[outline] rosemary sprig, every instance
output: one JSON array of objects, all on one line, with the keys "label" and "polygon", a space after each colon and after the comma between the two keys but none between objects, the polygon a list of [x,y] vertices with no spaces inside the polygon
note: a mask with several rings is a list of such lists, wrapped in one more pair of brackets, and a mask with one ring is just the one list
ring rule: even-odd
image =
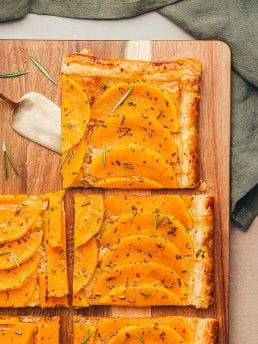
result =
[{"label": "rosemary sprig", "polygon": [[70,165],[71,161],[74,157],[74,152],[69,149],[67,150],[69,151],[67,151],[62,163],[62,165],[64,165],[67,159],[68,165]]},{"label": "rosemary sprig", "polygon": [[91,338],[93,334],[93,331],[91,331],[82,341],[81,343],[83,344],[87,344]]},{"label": "rosemary sprig", "polygon": [[11,252],[11,256],[13,260],[18,268],[20,267],[20,265],[17,258],[16,254],[13,252]]},{"label": "rosemary sprig", "polygon": [[17,77],[30,73],[29,69],[28,71],[13,72],[0,74],[0,78],[10,78]]},{"label": "rosemary sprig", "polygon": [[159,212],[157,209],[154,214],[155,218],[154,219],[154,224],[153,229],[156,230],[158,221],[159,213]]},{"label": "rosemary sprig", "polygon": [[57,83],[49,73],[44,66],[41,65],[35,58],[30,56],[30,59],[37,68],[54,84],[57,85]]},{"label": "rosemary sprig", "polygon": [[113,108],[112,111],[113,112],[121,105],[122,105],[125,100],[129,95],[132,91],[134,87],[135,86],[131,86],[125,94],[121,97]]},{"label": "rosemary sprig", "polygon": [[157,227],[158,228],[161,224],[167,217],[168,216],[163,216],[162,218],[158,220],[156,228]]},{"label": "rosemary sprig", "polygon": [[103,147],[102,156],[102,164],[104,168],[106,165],[106,147]]},{"label": "rosemary sprig", "polygon": [[7,255],[7,254],[11,254],[11,252],[2,252],[4,253],[0,253],[0,256]]},{"label": "rosemary sprig", "polygon": [[136,336],[140,343],[144,344],[144,340],[140,335],[136,334]]},{"label": "rosemary sprig", "polygon": [[17,169],[7,150],[4,141],[3,144],[3,167],[5,178],[6,179],[8,179],[8,166],[7,162],[9,162],[9,163],[17,176],[20,177],[20,174]]}]

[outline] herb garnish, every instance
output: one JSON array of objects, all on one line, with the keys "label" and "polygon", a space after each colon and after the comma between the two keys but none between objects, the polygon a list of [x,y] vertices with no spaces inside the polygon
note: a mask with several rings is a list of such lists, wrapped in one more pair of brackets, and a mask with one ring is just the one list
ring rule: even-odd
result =
[{"label": "herb garnish", "polygon": [[122,105],[125,100],[129,95],[132,91],[134,87],[135,86],[131,86],[125,94],[121,97],[113,108],[112,111],[113,112],[121,105]]},{"label": "herb garnish", "polygon": [[53,78],[49,73],[44,66],[43,66],[34,58],[30,56],[30,59],[37,68],[54,84],[57,85],[56,81]]},{"label": "herb garnish", "polygon": [[14,163],[9,154],[7,150],[4,141],[3,144],[3,167],[5,178],[6,179],[8,179],[8,161],[17,176],[20,177],[20,175],[17,169],[14,164]]},{"label": "herb garnish", "polygon": [[71,161],[74,157],[74,152],[69,149],[67,150],[69,151],[67,151],[62,163],[62,165],[64,165],[67,159],[68,165],[70,165]]},{"label": "herb garnish", "polygon": [[143,339],[140,335],[136,334],[136,336],[140,343],[144,344],[144,340]]},{"label": "herb garnish", "polygon": [[11,256],[13,260],[18,268],[20,267],[20,265],[17,258],[16,254],[13,252],[11,252]]},{"label": "herb garnish", "polygon": [[88,343],[91,338],[93,334],[93,331],[91,331],[88,336],[85,337],[85,339],[83,339],[81,343],[84,344]]},{"label": "herb garnish", "polygon": [[155,215],[154,224],[154,230],[156,230],[167,217],[168,216],[163,216],[160,220],[159,217],[159,212],[157,209],[154,214]]},{"label": "herb garnish", "polygon": [[106,147],[103,147],[102,156],[102,164],[104,168],[106,165]]},{"label": "herb garnish", "polygon": [[29,69],[28,71],[12,72],[8,73],[0,74],[0,78],[8,78],[17,77],[30,73]]},{"label": "herb garnish", "polygon": [[7,255],[7,254],[11,254],[11,252],[3,252],[5,253],[0,253],[0,256]]}]

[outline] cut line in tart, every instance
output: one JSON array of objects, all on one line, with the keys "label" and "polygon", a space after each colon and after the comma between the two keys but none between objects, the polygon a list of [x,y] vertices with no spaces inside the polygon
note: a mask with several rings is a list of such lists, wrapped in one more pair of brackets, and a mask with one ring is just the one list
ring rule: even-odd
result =
[{"label": "cut line in tart", "polygon": [[74,198],[75,217],[74,222],[74,264],[73,287],[73,306],[78,307],[84,307],[94,305],[141,306],[174,305],[192,305],[198,308],[206,308],[212,303],[213,237],[213,197],[202,195],[197,196],[161,195],[142,196],[126,195],[104,196],[100,194],[89,194],[75,193]]},{"label": "cut line in tart", "polygon": [[63,163],[62,167],[63,183],[65,188],[72,186],[94,186],[104,188],[140,189],[187,188],[195,187],[199,183],[198,164],[198,132],[201,64],[198,60],[189,58],[174,61],[154,62],[100,58],[87,54],[70,54],[64,57],[62,68],[62,151]]},{"label": "cut line in tart", "polygon": [[0,307],[15,307],[37,306],[46,307],[67,306],[68,283],[67,278],[65,213],[63,207],[63,201],[64,191],[54,193],[50,193],[42,196],[14,195],[0,195]]},{"label": "cut line in tart", "polygon": [[216,340],[217,326],[216,320],[207,318],[203,319],[172,316],[168,317],[146,318],[96,318],[77,316],[74,319],[74,327],[73,344],[80,344],[87,339],[87,343],[92,344],[102,344],[106,343],[111,344],[130,344],[134,343],[163,344],[165,343],[170,344],[215,344]]},{"label": "cut line in tart", "polygon": [[46,343],[53,344],[59,344],[59,322],[60,320],[58,316],[50,318],[44,317],[18,316],[14,316],[0,315],[0,344],[8,344],[12,343],[21,344],[42,344]]}]

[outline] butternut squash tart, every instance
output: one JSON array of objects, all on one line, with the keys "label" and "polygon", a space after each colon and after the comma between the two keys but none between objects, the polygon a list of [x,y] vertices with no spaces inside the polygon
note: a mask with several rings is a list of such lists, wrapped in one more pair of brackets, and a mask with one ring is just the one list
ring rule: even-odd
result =
[{"label": "butternut squash tart", "polygon": [[40,317],[16,316],[0,316],[0,344],[8,344],[12,343],[21,344],[59,344],[59,317],[48,318]]},{"label": "butternut squash tart", "polygon": [[193,305],[199,308],[206,308],[212,303],[213,235],[213,197],[202,195],[197,196],[159,195],[144,196],[122,195],[105,196],[98,194],[82,194],[77,193],[74,197],[75,204],[74,241],[73,306],[80,307],[95,305],[141,306],[170,305]]},{"label": "butternut squash tart", "polygon": [[178,188],[192,188],[198,184],[198,156],[197,152],[201,67],[201,63],[194,59],[185,59],[168,62],[153,62],[98,58],[89,54],[71,54],[64,57],[62,68],[62,148],[63,164],[62,171],[64,187],[77,186],[95,186],[103,188],[147,189]]},{"label": "butternut squash tart", "polygon": [[29,306],[54,307],[60,305],[66,306],[68,290],[66,255],[65,212],[63,210],[63,200],[64,190],[56,193],[51,193],[43,196],[11,195],[0,195],[0,307],[22,307]]},{"label": "butternut squash tart", "polygon": [[130,344],[134,343],[163,344],[215,344],[216,340],[217,322],[213,319],[204,319],[181,317],[174,317],[142,318],[89,318],[78,316],[74,318],[74,331],[73,344],[79,344],[83,343],[92,344]]}]

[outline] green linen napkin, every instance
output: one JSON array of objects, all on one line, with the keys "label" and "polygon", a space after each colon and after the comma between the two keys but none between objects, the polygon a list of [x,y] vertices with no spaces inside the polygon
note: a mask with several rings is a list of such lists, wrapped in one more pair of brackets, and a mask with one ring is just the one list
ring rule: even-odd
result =
[{"label": "green linen napkin", "polygon": [[228,43],[232,50],[233,60],[232,83],[231,156],[231,218],[242,229],[247,229],[254,218],[258,213],[258,70],[257,66],[258,56],[258,0],[218,0],[214,1],[200,0],[120,0],[12,0],[2,0],[0,10],[0,21],[20,18],[30,11],[34,13],[55,15],[79,18],[104,19],[116,19],[135,16],[155,10],[186,30],[198,39],[222,40]]}]

